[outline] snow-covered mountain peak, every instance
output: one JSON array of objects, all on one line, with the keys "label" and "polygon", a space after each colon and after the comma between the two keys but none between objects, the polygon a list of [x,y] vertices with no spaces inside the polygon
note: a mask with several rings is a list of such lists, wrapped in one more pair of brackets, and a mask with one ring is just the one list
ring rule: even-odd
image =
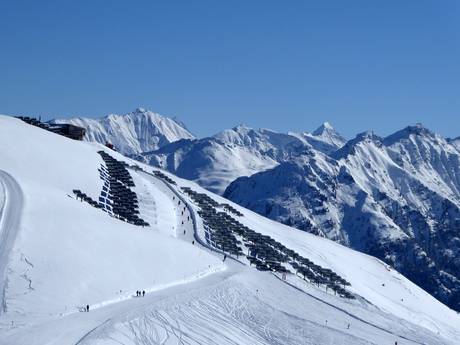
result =
[{"label": "snow-covered mountain peak", "polygon": [[193,139],[194,137],[183,124],[175,120],[143,108],[138,108],[133,111],[124,115],[111,114],[99,119],[86,118],[82,117],[67,119],[60,119],[52,120],[53,123],[70,123],[85,128],[86,132],[85,138],[87,141],[98,142],[104,144],[108,142],[112,143],[119,152],[132,157],[137,157],[142,153],[156,150],[161,147],[172,142],[182,139]]},{"label": "snow-covered mountain peak", "polygon": [[439,138],[441,137],[437,135],[425,127],[421,123],[417,123],[416,125],[407,126],[407,127],[390,135],[384,139],[384,144],[388,146],[392,145],[396,142],[403,140],[407,140],[411,138],[419,137],[423,137],[431,139]]},{"label": "snow-covered mountain peak", "polygon": [[336,132],[332,125],[328,122],[327,121],[325,122],[315,130],[312,134],[316,136],[320,136],[327,132],[333,131]]},{"label": "snow-covered mountain peak", "polygon": [[288,134],[281,133],[268,129],[254,129],[241,124],[231,129],[228,129],[216,134],[212,138],[220,141],[225,144],[232,145],[245,146],[249,149],[255,149],[264,151],[272,149],[280,149],[285,148],[286,145],[296,144],[298,146],[304,146],[306,143],[295,136]]},{"label": "snow-covered mountain peak", "polygon": [[142,113],[146,112],[146,109],[142,107],[137,107],[139,108],[136,108],[135,112],[138,113]]},{"label": "snow-covered mountain peak", "polygon": [[246,125],[242,123],[236,126],[231,129],[236,132],[241,132],[243,133],[254,130],[253,128],[249,127]]},{"label": "snow-covered mountain peak", "polygon": [[340,149],[333,153],[333,157],[338,160],[346,157],[351,154],[355,154],[356,148],[363,145],[373,144],[377,147],[380,147],[382,142],[382,138],[374,133],[373,131],[367,131],[360,133],[353,139],[349,141]]},{"label": "snow-covered mountain peak", "polygon": [[371,130],[367,131],[365,131],[358,134],[357,135],[354,140],[355,142],[368,141],[381,141],[381,137],[375,134],[375,132]]},{"label": "snow-covered mountain peak", "polygon": [[304,132],[299,135],[314,148],[317,150],[327,154],[331,154],[335,151],[340,148],[346,143],[346,139],[337,132],[332,126],[329,122],[325,122],[312,133]]}]

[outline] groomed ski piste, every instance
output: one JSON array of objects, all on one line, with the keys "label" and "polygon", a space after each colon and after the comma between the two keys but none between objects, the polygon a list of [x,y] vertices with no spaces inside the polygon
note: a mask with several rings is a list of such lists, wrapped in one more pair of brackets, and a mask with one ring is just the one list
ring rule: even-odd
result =
[{"label": "groomed ski piste", "polygon": [[[460,344],[460,316],[439,302],[381,261],[326,240],[266,219],[205,190],[193,183],[126,158],[101,145],[74,141],[32,126],[12,117],[0,116],[0,303],[0,344],[105,344],[249,344],[341,344],[345,345],[368,344]],[[259,271],[247,261],[246,249],[237,258],[227,253],[227,260],[208,240],[200,207],[183,187],[206,195],[219,204],[227,203],[241,215],[221,210],[249,229],[267,236],[317,265],[330,270],[351,284],[345,290],[355,298],[343,298],[324,286],[311,283],[285,263],[290,272]],[[137,226],[118,218],[102,195],[107,195],[107,167],[100,150],[118,161],[127,163],[138,205],[139,216],[149,226]],[[75,194],[75,189],[104,205],[95,207]],[[137,290],[146,291],[145,297],[136,297]]]}]

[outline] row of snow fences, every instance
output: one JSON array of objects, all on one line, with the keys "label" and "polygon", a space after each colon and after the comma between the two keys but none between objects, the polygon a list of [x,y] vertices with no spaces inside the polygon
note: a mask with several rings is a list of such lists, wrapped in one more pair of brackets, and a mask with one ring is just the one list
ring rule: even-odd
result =
[{"label": "row of snow fences", "polygon": [[107,167],[98,171],[111,181],[118,181],[122,183],[128,187],[133,187],[135,186],[131,176],[126,168],[127,164],[119,161],[115,159],[105,152],[100,150],[99,153],[103,159],[106,166]]},{"label": "row of snow fences", "polygon": [[225,203],[224,203],[219,206],[221,206],[227,211],[237,216],[242,217],[243,215],[243,214],[230,205]]},{"label": "row of snow fences", "polygon": [[175,185],[176,185],[176,182],[170,178],[165,174],[160,171],[156,170],[154,170],[153,173],[155,176],[159,178],[164,180],[170,184]]},{"label": "row of snow fences", "polygon": [[73,189],[73,194],[76,196],[77,200],[84,201],[86,202],[92,206],[98,208],[102,208],[97,201],[93,200],[92,198],[88,196],[84,193],[77,189]]},{"label": "row of snow fences", "polygon": [[149,226],[149,224],[139,217],[139,207],[136,193],[129,188],[135,186],[131,176],[126,168],[127,165],[123,162],[118,161],[103,151],[98,151],[104,161],[99,170],[100,177],[104,183],[99,198],[99,204],[102,209],[112,215],[126,222],[139,226]]},{"label": "row of snow fences", "polygon": [[181,188],[200,208],[198,213],[203,220],[205,232],[205,239],[208,244],[227,253],[238,256],[245,254],[250,265],[261,271],[270,271],[286,273],[292,270],[299,276],[310,283],[330,289],[336,294],[344,298],[355,299],[353,295],[344,288],[351,284],[331,270],[317,265],[269,236],[257,232],[244,225],[225,212],[220,211],[216,208],[221,207],[233,214],[226,206],[218,203],[206,194],[197,192],[188,187]]}]

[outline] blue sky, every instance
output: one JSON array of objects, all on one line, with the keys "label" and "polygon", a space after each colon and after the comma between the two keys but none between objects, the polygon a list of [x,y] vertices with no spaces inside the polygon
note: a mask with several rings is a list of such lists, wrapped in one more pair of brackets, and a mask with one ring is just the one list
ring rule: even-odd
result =
[{"label": "blue sky", "polygon": [[327,120],[348,138],[369,128],[386,135],[409,124],[419,122],[446,136],[460,136],[460,0],[429,1],[420,0],[392,1],[267,1],[103,1],[99,0],[85,1],[0,1],[0,113],[40,115],[45,118],[76,116],[102,116],[109,113],[125,113],[141,106],[166,115],[177,116],[197,135],[206,136],[241,123],[257,128],[263,127],[281,131],[294,130],[312,130]]}]

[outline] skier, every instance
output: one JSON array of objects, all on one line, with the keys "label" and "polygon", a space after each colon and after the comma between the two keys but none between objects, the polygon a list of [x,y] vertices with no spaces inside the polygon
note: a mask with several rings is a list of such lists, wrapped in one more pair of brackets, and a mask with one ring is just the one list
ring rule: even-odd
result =
[{"label": "skier", "polygon": [[224,263],[227,257],[226,253],[225,255],[224,253],[223,261]]},{"label": "skier", "polygon": [[192,244],[193,246],[195,242],[195,241],[193,239]]},{"label": "skier", "polygon": [[143,297],[145,297],[145,290],[143,290],[142,293]]},{"label": "skier", "polygon": [[350,324],[348,324],[347,327],[347,329],[350,329]]},{"label": "skier", "polygon": [[86,312],[89,312],[89,305],[87,305],[86,308]]},{"label": "skier", "polygon": [[186,230],[184,230],[184,236],[186,234]]}]

